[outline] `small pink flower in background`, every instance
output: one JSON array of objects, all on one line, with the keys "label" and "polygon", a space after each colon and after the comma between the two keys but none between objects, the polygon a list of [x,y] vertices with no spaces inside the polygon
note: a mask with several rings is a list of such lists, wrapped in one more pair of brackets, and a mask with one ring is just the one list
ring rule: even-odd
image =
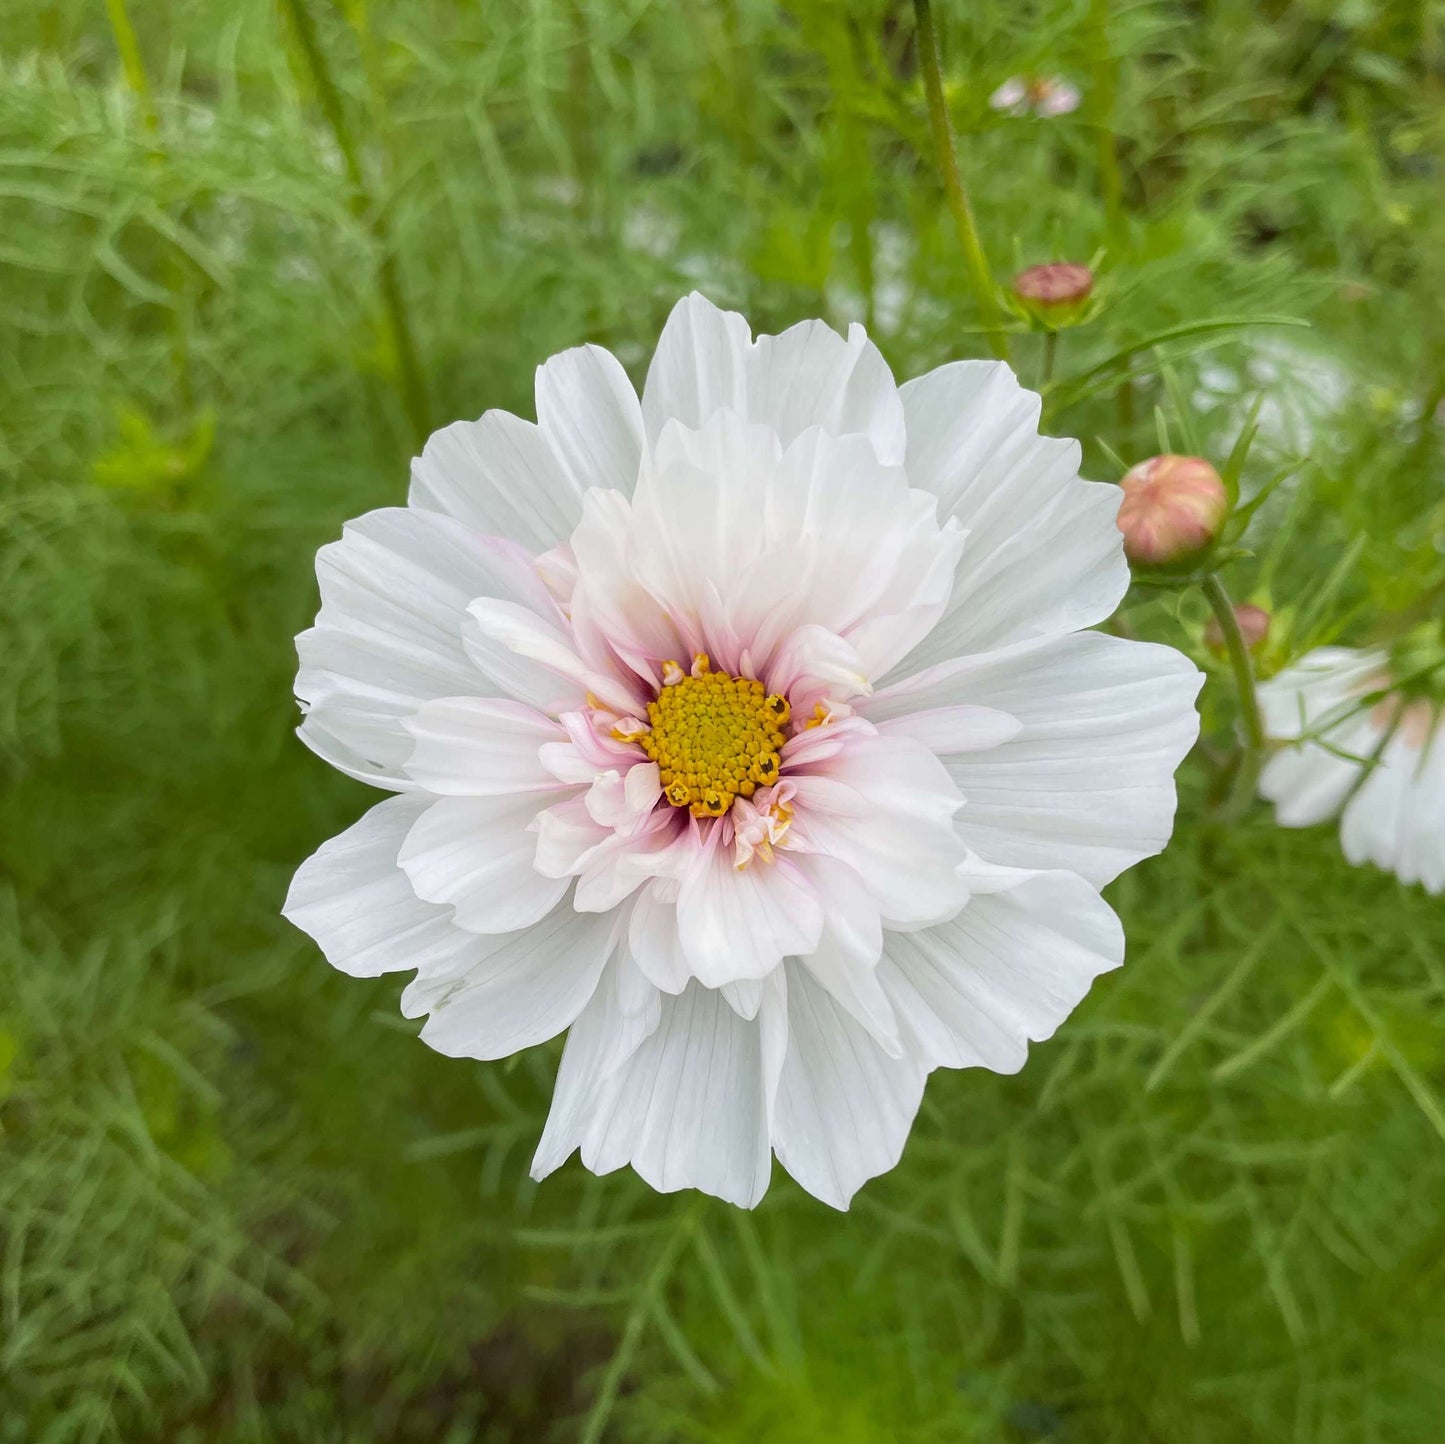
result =
[{"label": "small pink flower in background", "polygon": [[[1356,865],[1369,862],[1433,893],[1445,892],[1445,727],[1439,702],[1393,691],[1388,657],[1381,651],[1322,646],[1260,687],[1260,701],[1267,733],[1273,739],[1294,744],[1282,748],[1265,767],[1258,788],[1263,797],[1274,804],[1279,826],[1308,827],[1340,815],[1340,841],[1347,860]],[[1383,691],[1384,697],[1370,704],[1364,699]]]},{"label": "small pink flower in background", "polygon": [[751,1207],[767,1189],[774,1155],[802,1186],[836,1208],[899,1159],[932,1068],[977,1066],[1012,1073],[1123,954],[1122,930],[1099,888],[1168,841],[1175,807],[1174,770],[1196,738],[1199,672],[1176,650],[1087,631],[1113,611],[1130,582],[1115,521],[1120,491],[1080,479],[1078,443],[1039,435],[1040,401],[1000,362],[957,361],[901,386],[860,326],[841,336],[816,320],[754,339],[744,318],[691,295],[671,312],[639,397],[616,357],[594,345],[553,356],[536,373],[536,424],[496,410],[435,433],[414,465],[409,505],[363,515],[317,555],[322,610],[299,642],[303,741],[341,771],[395,793],[301,865],[284,909],[339,969],[360,976],[414,969],[401,1005],[439,1052],[490,1060],[568,1034],[532,1174],[541,1179],[576,1151],[599,1174],[629,1165],[661,1192],[692,1186]]},{"label": "small pink flower in background", "polygon": [[1046,77],[1016,76],[1005,81],[989,98],[989,106],[996,111],[1018,116],[1030,114],[1046,118],[1071,113],[1079,107],[1082,98],[1079,89],[1061,77],[1055,76]]},{"label": "small pink flower in background", "polygon": [[1159,568],[1186,565],[1198,559],[1217,538],[1228,511],[1227,492],[1214,466],[1200,458],[1165,453],[1133,466],[1119,483],[1125,494],[1118,516],[1118,527],[1125,537],[1125,553],[1134,564]]}]

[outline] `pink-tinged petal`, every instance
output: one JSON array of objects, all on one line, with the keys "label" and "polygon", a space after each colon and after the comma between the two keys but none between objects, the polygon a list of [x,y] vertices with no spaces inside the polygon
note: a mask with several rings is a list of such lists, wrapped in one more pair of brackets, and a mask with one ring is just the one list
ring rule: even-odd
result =
[{"label": "pink-tinged petal", "polygon": [[997,88],[989,97],[989,105],[993,110],[1017,114],[1023,114],[1027,108],[1028,100],[1027,86],[1021,77],[1010,77]]},{"label": "pink-tinged petal", "polygon": [[967,906],[950,922],[937,928],[888,936],[878,976],[897,1013],[912,1055],[923,1059],[929,1068],[983,1066],[1005,1074],[1017,1071],[1026,1060],[1028,1042],[1047,1039],[1080,1002],[1097,976],[1123,963],[1123,932],[1112,910],[1083,879],[1068,873],[992,868],[973,858],[964,871],[973,893]]},{"label": "pink-tinged petal", "polygon": [[875,1040],[797,961],[787,965],[787,1037],[773,1118],[773,1144],[779,1160],[799,1184],[825,1203],[844,1211],[862,1183],[897,1164],[922,1097],[927,1068],[912,1057],[891,1058]]},{"label": "pink-tinged petal", "polygon": [[624,715],[642,704],[642,693],[625,685],[617,676],[593,668],[579,656],[561,625],[553,625],[518,605],[482,597],[468,607],[469,620],[462,630],[465,649],[477,666],[515,697],[545,711],[576,710],[590,692],[605,705]]},{"label": "pink-tinged petal", "polygon": [[1055,79],[1046,83],[1041,94],[1035,103],[1035,113],[1041,117],[1048,118],[1070,113],[1077,109],[1081,102],[1081,95],[1078,88],[1067,82]]},{"label": "pink-tinged petal", "polygon": [[741,1019],[721,995],[694,982],[678,997],[661,997],[659,1023],[622,1064],[616,1063],[610,1035],[615,1024],[602,992],[572,1027],[559,1069],[551,1113],[531,1169],[533,1178],[544,1178],[580,1146],[584,1165],[602,1175],[629,1163],[659,1193],[694,1187],[744,1207],[753,1207],[765,1193],[771,1172],[763,1033],[760,1022]]},{"label": "pink-tinged petal", "polygon": [[788,634],[774,653],[767,674],[767,684],[771,690],[789,698],[796,716],[806,718],[817,704],[826,698],[841,703],[871,691],[863,660],[849,642],[820,626],[807,624]]},{"label": "pink-tinged petal", "polygon": [[396,861],[406,834],[428,805],[428,799],[405,795],[381,801],[344,832],[324,843],[295,873],[282,912],[289,921],[312,937],[333,966],[356,977],[373,977],[391,971],[417,969],[425,973],[470,966],[482,953],[484,941],[454,925],[450,910],[419,899]]},{"label": "pink-tinged petal", "polygon": [[414,786],[402,767],[414,746],[401,721],[433,698],[497,691],[469,659],[459,635],[468,605],[478,596],[499,597],[520,608],[538,606],[556,616],[556,609],[522,550],[495,538],[480,537],[452,519],[432,513],[394,508],[373,512],[346,524],[341,541],[320,548],[316,563],[322,603],[315,626],[296,638],[300,664],[295,690],[306,714],[299,735],[314,751],[340,769],[373,784],[403,790]]},{"label": "pink-tinged petal", "polygon": [[577,913],[564,905],[525,930],[487,938],[485,955],[458,977],[416,980],[403,994],[402,1009],[407,1016],[431,1015],[419,1034],[429,1046],[449,1056],[488,1059],[502,1058],[555,1037],[571,1024],[596,991],[603,968],[615,948],[619,929],[617,919]]},{"label": "pink-tinged petal", "polygon": [[559,791],[558,779],[540,762],[540,748],[567,736],[559,724],[541,713],[511,700],[455,696],[424,703],[416,715],[402,723],[416,744],[404,768],[411,779],[429,792],[448,795],[485,796]]},{"label": "pink-tinged petal", "polygon": [[797,848],[829,856],[851,867],[863,880],[889,927],[925,927],[949,918],[966,901],[967,889],[958,881],[957,870],[965,851],[955,832],[954,817],[963,801],[940,761],[922,745],[909,739],[852,733],[837,755],[788,774],[787,780],[796,784],[795,819],[789,842]]},{"label": "pink-tinged petal", "polygon": [[593,820],[608,828],[630,832],[648,815],[661,797],[661,785],[657,763],[637,763],[623,776],[614,771],[605,772],[595,780],[586,797],[586,807]]},{"label": "pink-tinged petal", "polygon": [[641,409],[635,392],[621,364],[607,350],[595,345],[583,345],[555,355],[537,369],[536,400],[539,427],[575,488],[581,491],[596,487],[614,489],[628,495],[636,481],[644,444]]},{"label": "pink-tinged petal", "polygon": [[535,868],[536,839],[528,828],[545,800],[534,794],[500,797],[445,797],[433,802],[412,826],[400,850],[399,861],[418,896],[430,902],[452,906],[457,925],[478,933],[508,932],[533,925],[554,908],[568,889],[568,879],[547,878]]},{"label": "pink-tinged petal", "polygon": [[538,427],[507,412],[493,410],[476,421],[459,421],[432,434],[419,458],[413,460],[409,506],[415,510],[444,514],[466,524],[474,532],[509,538],[538,554],[567,539],[580,516],[583,485],[574,479]]},{"label": "pink-tinged petal", "polygon": [[779,965],[785,956],[810,952],[817,946],[824,923],[820,897],[799,868],[780,852],[772,864],[754,863],[743,870],[734,867],[732,849],[721,844],[721,829],[713,827],[681,884],[676,906],[683,950],[694,975],[709,988],[744,978],[761,978]]},{"label": "pink-tinged petal", "polygon": [[635,744],[620,741],[610,735],[612,715],[589,710],[563,712],[558,719],[569,740],[565,742],[550,742],[543,745],[539,754],[542,765],[561,782],[589,785],[603,771],[628,769],[642,759],[643,754]]},{"label": "pink-tinged petal", "polygon": [[536,836],[533,863],[538,872],[549,878],[562,879],[573,877],[581,870],[584,861],[594,849],[614,836],[612,829],[597,822],[590,813],[585,797],[577,796],[558,803],[536,814],[529,825]]},{"label": "pink-tinged petal", "polygon": [[1025,643],[983,655],[956,659],[875,693],[859,709],[878,722],[939,706],[980,705],[1008,713],[1022,725],[1013,739],[984,752],[960,752],[946,758],[948,772],[968,802],[957,818],[958,833],[972,850],[992,863],[1020,867],[1066,869],[1101,887],[1125,868],[1161,850],[1170,835],[1176,802],[1174,772],[1197,738],[1198,716],[1193,703],[1204,678],[1190,661],[1174,649],[1090,632]]}]

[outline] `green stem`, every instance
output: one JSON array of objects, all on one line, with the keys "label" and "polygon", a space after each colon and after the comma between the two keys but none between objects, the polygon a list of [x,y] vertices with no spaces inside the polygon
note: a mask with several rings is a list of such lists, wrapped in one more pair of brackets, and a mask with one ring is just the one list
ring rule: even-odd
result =
[{"label": "green stem", "polygon": [[1122,228],[1122,182],[1114,124],[1116,103],[1116,69],[1109,47],[1108,30],[1109,0],[1090,0],[1089,31],[1092,64],[1091,107],[1095,127],[1100,183],[1105,210],[1107,231],[1111,242],[1117,241]]},{"label": "green stem", "polygon": [[1242,817],[1252,801],[1265,754],[1266,740],[1251,658],[1231,600],[1217,573],[1211,572],[1204,579],[1203,590],[1219,625],[1235,682],[1244,736],[1240,761],[1229,800],[1224,808],[1222,821],[1233,822]]},{"label": "green stem", "polygon": [[158,123],[151,89],[138,39],[129,15],[125,0],[106,0],[106,8],[116,47],[129,86],[140,102],[146,126],[153,131]]},{"label": "green stem", "polygon": [[1040,392],[1049,386],[1054,372],[1058,342],[1058,331],[1050,330],[1044,333],[1040,375]]},{"label": "green stem", "polygon": [[1008,360],[1008,338],[1002,328],[998,297],[958,165],[956,144],[944,97],[939,47],[931,9],[931,0],[914,0],[919,57],[938,165],[947,200],[954,219],[967,270],[991,349],[999,359]]},{"label": "green stem", "polygon": [[314,82],[323,111],[345,163],[351,187],[350,205],[354,215],[367,226],[380,254],[378,285],[398,363],[401,399],[418,444],[424,441],[430,430],[430,412],[425,383],[405,305],[387,215],[368,190],[358,150],[348,127],[340,97],[305,0],[283,0]]}]

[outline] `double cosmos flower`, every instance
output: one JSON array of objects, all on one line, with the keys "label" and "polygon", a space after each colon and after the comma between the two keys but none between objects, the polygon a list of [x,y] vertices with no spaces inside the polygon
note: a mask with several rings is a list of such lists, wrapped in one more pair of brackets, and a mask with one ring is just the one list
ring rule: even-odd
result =
[{"label": "double cosmos flower", "polygon": [[1038,435],[1039,402],[1002,363],[958,361],[900,387],[859,326],[844,339],[819,321],[754,339],[744,319],[690,295],[672,311],[639,397],[615,357],[593,345],[562,353],[538,368],[535,424],[497,410],[437,432],[414,464],[409,506],[365,514],[317,556],[322,610],[299,642],[303,741],[340,770],[393,793],[300,867],[284,910],[347,973],[415,970],[401,1003],[440,1052],[492,1060],[567,1033],[551,1109],[531,1171],[541,1179],[576,1151],[599,1174],[629,1164],[657,1190],[695,1187],[750,1207],[765,1193],[774,1155],[804,1188],[836,1207],[899,1159],[929,1072],[939,1066],[1015,1071],[1124,952],[1120,925],[1097,890],[1168,840],[1175,806],[1174,770],[1196,737],[1199,672],[1177,651],[1084,630],[1110,615],[1127,587],[1116,488],[1080,480],[1078,444]]}]

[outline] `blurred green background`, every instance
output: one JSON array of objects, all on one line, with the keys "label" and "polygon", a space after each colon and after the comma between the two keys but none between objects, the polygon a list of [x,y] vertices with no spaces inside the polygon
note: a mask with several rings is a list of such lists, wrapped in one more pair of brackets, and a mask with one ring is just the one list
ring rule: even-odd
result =
[{"label": "blurred green background", "polygon": [[[694,286],[772,331],[808,315],[866,322],[900,377],[986,349],[932,160],[909,3],[829,0],[0,0],[0,1441],[971,1441],[1432,1441],[1445,1418],[1445,904],[1342,861],[1332,829],[1281,833],[1262,807],[1224,833],[1204,819],[1213,759],[1231,745],[1230,679],[1202,648],[1198,593],[1137,588],[1118,625],[1184,645],[1213,671],[1174,845],[1112,887],[1130,955],[1018,1077],[936,1073],[902,1163],[838,1216],[781,1176],[756,1214],[568,1166],[540,1189],[526,1179],[559,1046],[494,1065],[436,1057],[395,1009],[403,979],[344,979],[277,912],[295,864],[370,802],[294,740],[292,639],[316,608],[311,556],[352,514],[403,500],[407,460],[429,428],[500,405],[529,415],[534,364],[585,338],[612,347],[638,378],[671,302]],[[1440,403],[1445,382],[1444,10],[1433,1],[937,1],[949,102],[986,247],[1000,280],[1033,261],[1096,260],[1101,312],[1060,339],[1047,426],[1082,438],[1092,477],[1171,446],[1224,460],[1254,414],[1246,495],[1285,476],[1226,574],[1231,590],[1278,613],[1266,670],[1318,640],[1358,641],[1441,604],[1445,541]],[[995,114],[986,99],[1010,75],[1066,76],[1084,103],[1056,119]],[[1025,381],[1038,378],[1043,342],[1017,321],[1009,344]]]}]

